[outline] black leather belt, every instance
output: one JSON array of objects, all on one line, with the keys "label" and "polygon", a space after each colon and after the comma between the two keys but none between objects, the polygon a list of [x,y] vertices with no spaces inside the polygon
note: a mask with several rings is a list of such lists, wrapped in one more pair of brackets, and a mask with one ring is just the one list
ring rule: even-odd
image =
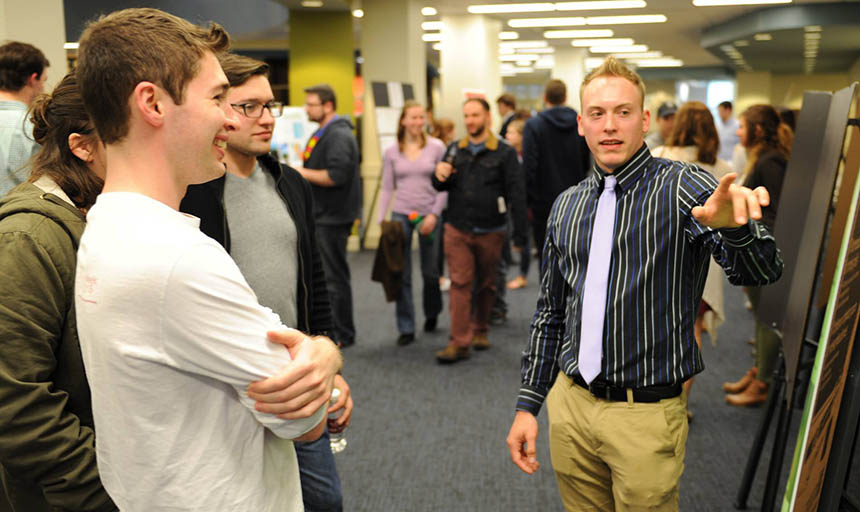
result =
[{"label": "black leather belt", "polygon": [[[628,401],[627,388],[613,386],[606,383],[594,381],[590,384],[586,384],[583,378],[579,375],[573,376],[573,382],[577,385],[587,390],[596,398],[614,401]],[[648,403],[658,402],[663,399],[673,398],[679,396],[682,390],[681,384],[666,386],[651,386],[643,388],[632,388],[633,402]]]}]

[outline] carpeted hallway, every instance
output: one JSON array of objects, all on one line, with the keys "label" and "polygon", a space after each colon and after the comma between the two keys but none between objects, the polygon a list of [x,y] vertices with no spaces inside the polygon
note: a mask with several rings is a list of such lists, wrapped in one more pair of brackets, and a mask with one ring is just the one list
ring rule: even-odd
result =
[{"label": "carpeted hallway", "polygon": [[[345,511],[563,511],[551,467],[546,432],[546,413],[541,411],[538,455],[542,468],[533,476],[524,475],[510,461],[505,440],[512,420],[519,379],[520,354],[524,346],[537,295],[537,269],[533,263],[528,288],[508,292],[509,315],[506,325],[490,329],[491,350],[473,354],[470,360],[450,366],[438,366],[432,354],[447,343],[447,302],[436,333],[417,333],[417,340],[410,346],[397,348],[394,305],[386,303],[381,286],[369,279],[373,252],[350,253],[358,337],[356,345],[344,351],[346,376],[356,403],[346,451],[336,456],[343,487]],[[687,444],[686,467],[681,486],[681,510],[731,511],[752,440],[764,409],[737,409],[723,403],[722,381],[738,379],[751,365],[751,346],[746,343],[752,332],[752,315],[744,309],[741,291],[725,283],[727,320],[720,330],[716,348],[705,336],[704,354],[707,370],[697,378],[689,401],[695,415]],[[771,444],[767,445],[748,503],[750,510],[760,509]],[[782,479],[784,483],[793,452],[800,411],[795,411]],[[415,290],[418,311],[417,324],[424,325],[420,307],[420,290]]]}]

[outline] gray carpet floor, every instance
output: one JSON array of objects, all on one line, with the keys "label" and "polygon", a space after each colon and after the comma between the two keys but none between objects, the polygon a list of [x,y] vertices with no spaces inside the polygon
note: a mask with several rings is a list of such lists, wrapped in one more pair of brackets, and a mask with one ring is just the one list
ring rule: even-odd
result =
[{"label": "gray carpet floor", "polygon": [[[356,404],[346,450],[336,456],[347,511],[563,511],[550,461],[545,410],[539,416],[538,459],[542,466],[534,476],[525,475],[510,462],[505,439],[512,420],[519,381],[520,355],[527,341],[528,326],[536,304],[538,279],[536,265],[532,265],[528,288],[508,292],[508,322],[490,330],[491,349],[453,366],[439,366],[433,352],[446,346],[448,325],[447,300],[436,333],[417,332],[418,339],[408,347],[397,347],[394,305],[386,302],[380,284],[369,281],[373,252],[350,253],[357,334],[357,344],[344,351],[346,375]],[[740,409],[725,405],[721,382],[738,379],[752,364],[751,351],[752,315],[744,309],[741,291],[725,283],[726,322],[719,331],[717,346],[711,345],[706,335],[704,346],[705,372],[696,378],[689,404],[695,415],[687,443],[686,466],[681,485],[681,510],[712,511],[734,511],[732,505],[764,408]],[[771,448],[768,441],[748,502],[749,510],[760,509]],[[793,452],[800,412],[795,410],[778,497],[779,505]],[[419,284],[415,292],[419,326],[423,325]],[[413,269],[419,268],[416,253]]]}]

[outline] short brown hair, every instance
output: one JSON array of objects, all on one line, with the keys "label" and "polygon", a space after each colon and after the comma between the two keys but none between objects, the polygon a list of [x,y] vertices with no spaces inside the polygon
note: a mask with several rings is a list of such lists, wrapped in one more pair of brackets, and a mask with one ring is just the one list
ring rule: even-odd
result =
[{"label": "short brown hair", "polygon": [[0,46],[0,90],[15,92],[21,90],[27,83],[28,78],[35,72],[40,78],[45,68],[49,66],[49,61],[39,49],[29,44],[15,41],[11,41]]},{"label": "short brown hair", "polygon": [[332,108],[336,110],[337,106],[335,93],[333,89],[330,85],[323,83],[303,89],[306,94],[316,94],[319,98],[322,105],[329,102],[332,103]]},{"label": "short brown hair", "polygon": [[566,100],[566,86],[564,82],[558,79],[552,79],[546,84],[545,91],[545,99],[548,104],[556,106],[564,104]]},{"label": "short brown hair", "polygon": [[[580,100],[582,103],[582,94],[588,84],[593,80],[599,77],[606,76],[611,76],[623,78],[629,81],[639,89],[641,101],[640,106],[644,107],[645,87],[643,80],[636,72],[612,56],[608,56],[600,66],[592,70],[584,79],[580,88]],[[586,106],[582,105],[583,109]]]},{"label": "short brown hair", "polygon": [[231,87],[240,86],[253,76],[264,76],[268,79],[269,73],[269,65],[262,61],[248,57],[232,53],[225,52],[218,55],[218,59]]},{"label": "short brown hair", "polygon": [[33,159],[31,175],[29,181],[33,182],[43,175],[51,178],[66,194],[78,208],[86,210],[94,204],[97,196],[103,188],[103,180],[93,173],[85,163],[72,153],[69,143],[69,136],[74,133],[89,137],[96,143],[100,142],[84,106],[75,75],[69,72],[60,82],[50,94],[43,94],[36,97],[30,107],[30,117],[33,124],[33,137],[42,146]]},{"label": "short brown hair", "polygon": [[470,102],[474,102],[479,103],[486,112],[490,113],[490,106],[486,99],[479,97],[473,97],[465,100],[463,103],[464,106]]},{"label": "short brown hair", "polygon": [[183,19],[159,10],[150,8],[133,8],[114,12],[104,16],[89,24],[80,40],[77,76],[87,110],[103,141],[107,144],[118,142],[128,134],[130,113],[129,98],[139,82],[148,81],[164,89],[176,104],[182,104],[185,87],[199,71],[200,61],[206,52],[219,53],[228,49],[230,44],[229,35],[220,25],[213,23],[207,28],[198,27]]},{"label": "short brown hair", "polygon": [[697,161],[711,165],[716,163],[719,146],[719,136],[711,112],[704,103],[697,101],[691,101],[682,105],[675,116],[673,129],[667,140],[667,146],[697,146]]},{"label": "short brown hair", "polygon": [[504,93],[497,98],[496,103],[498,104],[502,104],[506,105],[512,109],[516,110],[516,99],[514,95],[509,93]]}]

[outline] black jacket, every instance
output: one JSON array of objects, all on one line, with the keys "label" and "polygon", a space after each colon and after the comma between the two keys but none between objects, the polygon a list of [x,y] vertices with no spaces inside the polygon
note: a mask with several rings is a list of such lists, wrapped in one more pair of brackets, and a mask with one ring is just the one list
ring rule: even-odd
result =
[{"label": "black jacket", "polygon": [[523,168],[527,184],[527,204],[539,217],[548,214],[557,196],[566,189],[580,182],[588,174],[590,153],[584,138],[578,134],[577,114],[575,110],[565,106],[557,106],[548,108],[526,122],[523,131]]},{"label": "black jacket", "polygon": [[319,225],[335,225],[350,224],[361,215],[361,187],[359,150],[357,142],[352,130],[352,125],[347,118],[337,117],[326,125],[321,136],[314,147],[309,157],[304,163],[304,168],[318,170],[327,170],[335,186],[327,187],[311,185],[314,197],[314,218]]},{"label": "black jacket", "polygon": [[[298,261],[297,305],[298,329],[309,334],[328,334],[332,327],[331,311],[322,264],[315,235],[315,225],[313,213],[313,199],[310,185],[297,171],[286,165],[280,164],[270,154],[257,158],[262,168],[274,177],[280,194],[287,206],[297,231]],[[230,253],[230,236],[223,201],[225,178],[222,177],[204,184],[189,186],[185,197],[180,204],[180,211],[199,217],[201,231],[218,242]]]},{"label": "black jacket", "polygon": [[504,211],[500,212],[500,197],[505,200],[505,209],[510,210],[514,226],[513,241],[516,246],[523,247],[526,241],[526,222],[525,185],[515,149],[506,143],[499,141],[494,135],[490,134],[483,149],[474,155],[468,148],[468,137],[450,145],[446,154],[446,161],[452,154],[454,171],[445,182],[440,182],[433,174],[432,181],[435,190],[448,191],[448,200],[446,221],[460,230],[470,232],[474,229],[491,229],[507,225],[507,219]]}]

